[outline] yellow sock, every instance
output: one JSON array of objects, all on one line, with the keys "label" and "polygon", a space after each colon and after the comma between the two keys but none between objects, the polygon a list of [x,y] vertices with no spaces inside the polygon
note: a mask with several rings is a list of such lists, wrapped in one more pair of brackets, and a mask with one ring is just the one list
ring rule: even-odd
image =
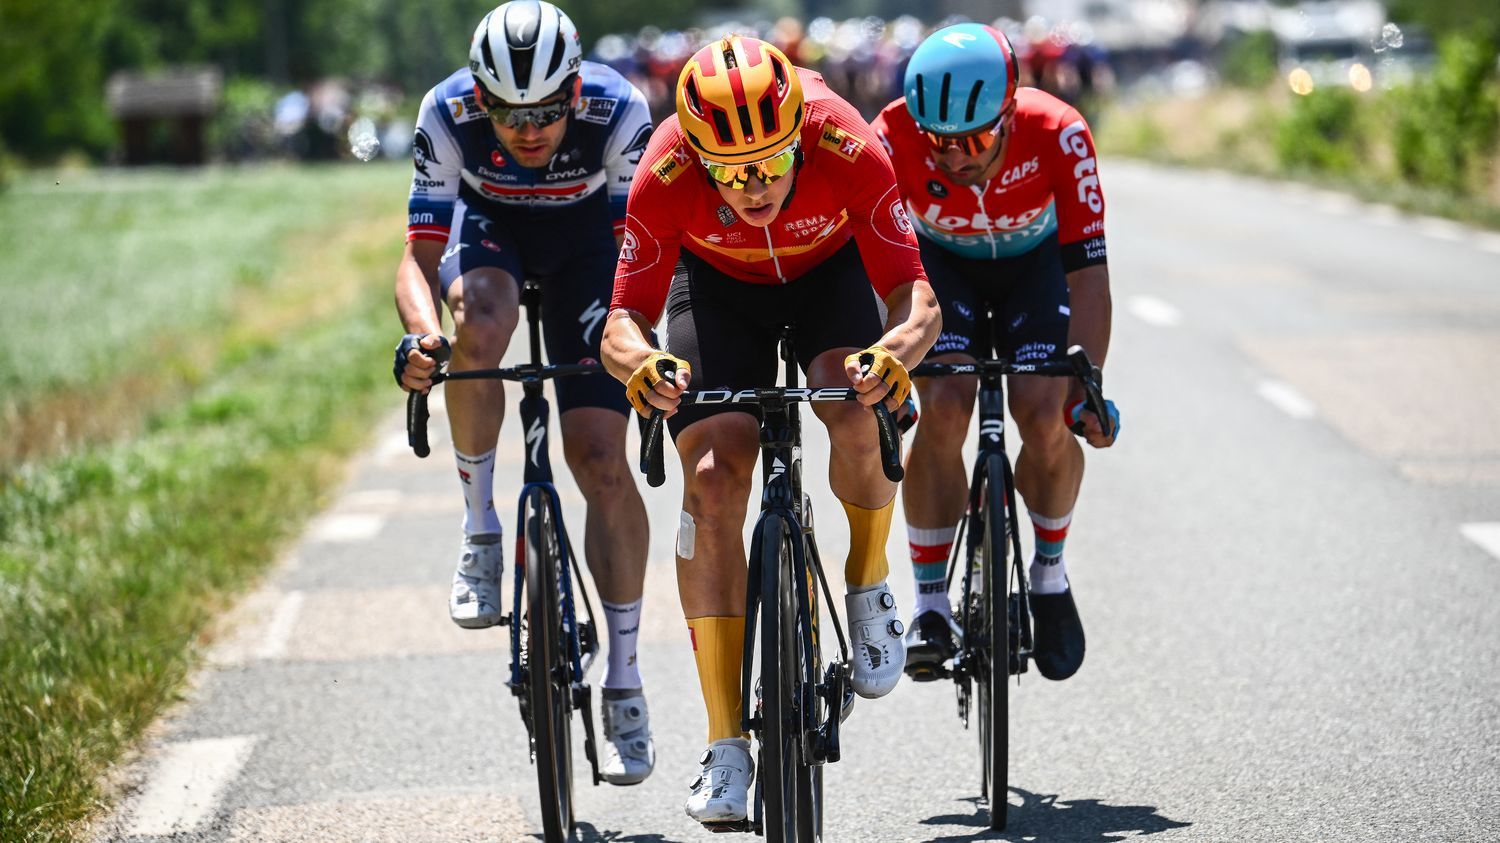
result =
[{"label": "yellow sock", "polygon": [[889,572],[885,550],[890,528],[894,506],[894,495],[892,500],[879,509],[865,509],[841,500],[850,526],[850,546],[845,568],[845,580],[850,589],[873,585],[886,580]]},{"label": "yellow sock", "polygon": [[687,619],[692,640],[699,679],[708,719],[708,742],[732,738],[748,737],[741,729],[742,702],[741,687],[745,617],[704,617]]}]

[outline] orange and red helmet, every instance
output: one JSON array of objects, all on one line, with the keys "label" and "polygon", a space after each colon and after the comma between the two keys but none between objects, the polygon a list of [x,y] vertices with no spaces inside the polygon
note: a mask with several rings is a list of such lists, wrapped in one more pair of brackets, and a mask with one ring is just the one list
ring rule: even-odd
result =
[{"label": "orange and red helmet", "polygon": [[777,154],[796,140],[804,122],[803,92],[795,68],[779,49],[759,39],[730,35],[704,47],[689,58],[680,75],[676,90],[676,110],[682,129],[703,159],[731,165],[757,163]]}]

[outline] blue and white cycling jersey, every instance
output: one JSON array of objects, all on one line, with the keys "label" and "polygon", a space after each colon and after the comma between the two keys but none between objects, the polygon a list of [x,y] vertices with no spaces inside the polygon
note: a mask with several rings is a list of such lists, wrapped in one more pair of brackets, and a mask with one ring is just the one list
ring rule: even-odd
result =
[{"label": "blue and white cycling jersey", "polygon": [[586,208],[607,199],[617,235],[623,232],[626,202],[636,167],[653,130],[645,96],[621,75],[606,65],[585,61],[581,65],[582,94],[556,154],[545,168],[529,169],[510,162],[485,113],[477,104],[471,72],[463,67],[428,92],[420,108],[413,148],[415,170],[410,192],[407,240],[448,242],[457,199],[501,222],[518,214],[531,221],[543,216],[565,224],[571,208],[583,214]]}]

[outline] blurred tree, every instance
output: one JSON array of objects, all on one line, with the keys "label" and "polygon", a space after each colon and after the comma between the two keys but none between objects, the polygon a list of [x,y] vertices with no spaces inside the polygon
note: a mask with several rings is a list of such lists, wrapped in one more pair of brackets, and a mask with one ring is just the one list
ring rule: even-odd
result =
[{"label": "blurred tree", "polygon": [[1493,0],[1387,0],[1388,18],[1401,23],[1417,23],[1435,36],[1462,33],[1500,47],[1500,6]]}]

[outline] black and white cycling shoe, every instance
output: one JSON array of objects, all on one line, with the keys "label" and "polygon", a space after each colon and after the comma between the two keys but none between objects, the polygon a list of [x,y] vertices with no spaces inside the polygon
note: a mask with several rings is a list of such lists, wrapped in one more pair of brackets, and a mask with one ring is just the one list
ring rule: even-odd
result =
[{"label": "black and white cycling shoe", "polygon": [[454,573],[449,603],[450,617],[460,627],[471,629],[487,628],[498,624],[501,619],[500,580],[503,569],[503,555],[499,533],[467,535],[463,542],[461,554]]},{"label": "black and white cycling shoe", "polygon": [[603,700],[603,733],[605,744],[600,773],[606,782],[616,785],[635,785],[646,779],[653,770],[655,757],[649,722],[649,715],[643,694],[629,697]]},{"label": "black and white cycling shoe", "polygon": [[906,655],[905,672],[916,681],[930,681],[941,677],[941,668],[952,658],[956,649],[951,621],[942,611],[930,610],[917,615],[905,637]]},{"label": "black and white cycling shoe", "polygon": [[852,683],[856,693],[867,698],[881,697],[893,690],[900,679],[906,659],[903,637],[904,626],[899,619],[894,598],[885,581],[860,591],[847,593],[845,597],[852,665]]},{"label": "black and white cycling shoe", "polygon": [[748,793],[754,770],[748,739],[733,738],[714,742],[707,747],[700,758],[701,772],[690,786],[692,791],[685,806],[688,816],[708,826],[728,826],[745,822],[748,815]]}]

